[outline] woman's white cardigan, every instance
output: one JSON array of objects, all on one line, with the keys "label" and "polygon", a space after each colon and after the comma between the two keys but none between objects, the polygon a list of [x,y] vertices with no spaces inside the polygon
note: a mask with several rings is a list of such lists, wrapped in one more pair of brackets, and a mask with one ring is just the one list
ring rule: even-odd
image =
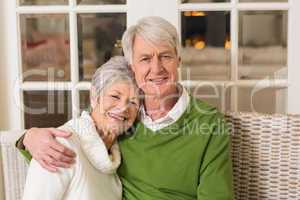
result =
[{"label": "woman's white cardigan", "polygon": [[53,173],[49,172],[41,167],[37,161],[33,159],[30,164],[25,185],[23,200],[73,200],[77,199],[90,200],[122,200],[122,186],[116,172],[121,160],[118,144],[116,142],[111,149],[111,154],[108,153],[104,143],[98,134],[93,121],[88,112],[83,112],[81,117],[71,120],[61,127],[59,128],[73,133],[71,137],[67,139],[61,138],[57,138],[58,141],[76,152],[76,163],[67,169],[60,168],[59,172]]}]

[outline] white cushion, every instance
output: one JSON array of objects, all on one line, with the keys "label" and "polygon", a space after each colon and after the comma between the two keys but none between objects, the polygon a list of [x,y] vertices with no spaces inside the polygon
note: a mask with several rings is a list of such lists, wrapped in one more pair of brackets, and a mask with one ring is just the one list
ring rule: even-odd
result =
[{"label": "white cushion", "polygon": [[23,131],[13,131],[9,132],[0,132],[0,136],[1,158],[1,165],[2,169],[1,171],[3,179],[1,180],[3,184],[2,190],[5,191],[0,193],[4,195],[0,198],[0,199],[11,200],[18,200],[22,199],[23,192],[23,188],[25,184],[25,181],[27,169],[27,164],[25,160],[22,156],[18,151],[15,145],[16,140],[25,132]]}]

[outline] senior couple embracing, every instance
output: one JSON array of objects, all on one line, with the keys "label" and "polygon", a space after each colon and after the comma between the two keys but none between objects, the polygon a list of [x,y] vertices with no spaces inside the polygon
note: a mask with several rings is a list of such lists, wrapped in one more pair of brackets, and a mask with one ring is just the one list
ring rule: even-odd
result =
[{"label": "senior couple embracing", "polygon": [[80,117],[72,119],[60,127],[56,128],[33,128],[26,131],[22,138],[17,141],[17,146],[28,159],[32,156],[26,181],[23,200],[58,200],[62,199],[113,200],[226,200],[233,199],[232,166],[230,157],[229,136],[223,116],[213,107],[206,103],[191,96],[185,88],[178,83],[177,68],[180,64],[180,46],[176,28],[167,21],[159,17],[145,17],[127,29],[122,38],[122,44],[124,56],[113,57],[96,71],[91,82],[90,97],[90,112],[84,111]]}]

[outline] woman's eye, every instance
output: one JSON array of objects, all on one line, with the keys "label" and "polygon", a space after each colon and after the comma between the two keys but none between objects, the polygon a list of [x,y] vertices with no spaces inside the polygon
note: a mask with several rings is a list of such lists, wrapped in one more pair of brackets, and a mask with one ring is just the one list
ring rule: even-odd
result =
[{"label": "woman's eye", "polygon": [[130,104],[136,106],[138,105],[137,102],[133,101],[130,101]]},{"label": "woman's eye", "polygon": [[118,95],[109,95],[113,98],[116,99],[120,99]]}]

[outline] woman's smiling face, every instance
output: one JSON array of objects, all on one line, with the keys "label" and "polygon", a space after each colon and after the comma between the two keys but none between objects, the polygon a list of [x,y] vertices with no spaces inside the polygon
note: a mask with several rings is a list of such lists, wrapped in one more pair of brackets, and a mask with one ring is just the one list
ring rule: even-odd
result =
[{"label": "woman's smiling face", "polygon": [[94,118],[97,128],[105,134],[113,134],[116,136],[120,135],[133,125],[138,113],[139,107],[138,91],[136,87],[131,83],[127,81],[120,81],[122,80],[116,82],[109,85],[101,92],[96,104],[93,109],[92,114]]}]

